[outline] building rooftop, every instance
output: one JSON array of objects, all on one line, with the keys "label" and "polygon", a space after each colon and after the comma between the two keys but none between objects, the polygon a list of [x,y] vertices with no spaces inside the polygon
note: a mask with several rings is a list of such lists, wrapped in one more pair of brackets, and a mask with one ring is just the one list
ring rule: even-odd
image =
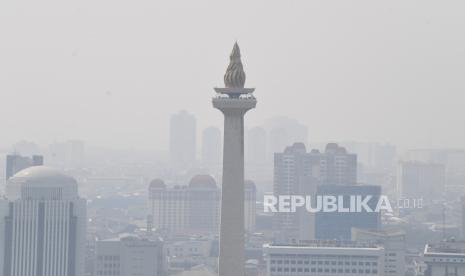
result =
[{"label": "building rooftop", "polygon": [[430,254],[456,254],[465,255],[465,241],[445,241],[440,243],[432,244],[426,244],[424,253],[425,255]]},{"label": "building rooftop", "polygon": [[372,249],[381,247],[378,244],[367,242],[341,241],[333,240],[309,240],[307,241],[302,241],[298,244],[270,244],[265,246],[270,247],[282,247],[293,248],[291,247],[298,248],[374,248]]}]

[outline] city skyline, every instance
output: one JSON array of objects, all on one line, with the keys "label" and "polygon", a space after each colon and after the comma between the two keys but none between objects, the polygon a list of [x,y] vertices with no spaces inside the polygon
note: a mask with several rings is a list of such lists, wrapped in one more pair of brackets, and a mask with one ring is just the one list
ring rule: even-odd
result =
[{"label": "city skyline", "polygon": [[204,100],[209,97],[208,89],[216,84],[227,61],[221,54],[228,51],[231,43],[236,39],[247,49],[246,58],[250,73],[249,83],[264,89],[259,94],[263,103],[262,113],[250,114],[249,122],[251,127],[258,125],[270,117],[282,115],[298,119],[309,128],[309,138],[313,141],[336,141],[345,140],[389,142],[404,147],[465,147],[465,131],[447,126],[464,124],[462,115],[464,60],[461,49],[465,48],[465,39],[458,35],[465,20],[454,5],[392,1],[384,5],[363,1],[352,3],[337,1],[339,9],[326,2],[297,1],[292,5],[276,1],[238,2],[234,5],[203,0],[195,2],[119,4],[107,9],[107,2],[93,3],[82,1],[69,6],[55,5],[52,0],[46,0],[40,5],[28,1],[34,12],[22,8],[22,4],[10,2],[1,4],[0,17],[4,42],[0,47],[0,91],[6,100],[0,102],[1,115],[14,114],[0,117],[0,125],[9,130],[3,137],[0,147],[5,147],[25,138],[44,145],[59,140],[80,139],[92,144],[123,148],[133,147],[162,149],[167,147],[168,118],[176,110],[186,109],[198,117],[199,129],[212,125],[220,125],[220,121]]}]

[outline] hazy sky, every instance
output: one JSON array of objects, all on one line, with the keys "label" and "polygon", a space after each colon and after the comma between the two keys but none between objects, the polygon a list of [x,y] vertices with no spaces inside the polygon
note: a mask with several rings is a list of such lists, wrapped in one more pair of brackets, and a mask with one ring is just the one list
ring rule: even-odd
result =
[{"label": "hazy sky", "polygon": [[50,142],[71,139],[83,139],[90,144],[120,147],[167,148],[169,115],[181,109],[186,109],[197,116],[199,128],[221,124],[222,115],[211,107],[214,86],[223,86],[222,79],[234,41],[238,40],[242,51],[248,86],[257,87],[258,108],[247,115],[248,126],[254,126],[273,116],[287,115],[309,126],[309,141],[350,140],[390,142],[406,147],[465,147],[465,5],[462,1],[358,0],[284,1],[261,0],[208,1],[112,0],[17,0],[0,2],[0,147],[25,139],[45,145]]}]

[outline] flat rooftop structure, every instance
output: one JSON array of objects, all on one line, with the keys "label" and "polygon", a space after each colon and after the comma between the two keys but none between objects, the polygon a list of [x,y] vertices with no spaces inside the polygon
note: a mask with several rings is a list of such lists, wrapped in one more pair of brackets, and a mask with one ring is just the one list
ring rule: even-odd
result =
[{"label": "flat rooftop structure", "polygon": [[429,255],[433,254],[435,255],[442,254],[449,255],[453,254],[460,255],[464,255],[465,257],[465,241],[444,241],[446,242],[442,242],[434,244],[428,244],[425,246],[424,255]]},{"label": "flat rooftop structure", "polygon": [[368,242],[345,241],[333,240],[303,240],[296,244],[269,244],[268,247],[285,247],[306,248],[380,248],[379,244]]}]

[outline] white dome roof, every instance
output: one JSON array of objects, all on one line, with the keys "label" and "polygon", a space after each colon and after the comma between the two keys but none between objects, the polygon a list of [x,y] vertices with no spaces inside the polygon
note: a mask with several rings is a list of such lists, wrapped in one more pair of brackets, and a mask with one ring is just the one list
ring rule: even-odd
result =
[{"label": "white dome roof", "polygon": [[77,183],[75,179],[65,174],[60,170],[53,168],[42,166],[33,166],[20,171],[8,180],[6,188],[6,193],[7,197],[12,199],[21,197],[22,199],[27,191],[27,198],[35,198],[34,194],[30,193],[39,193],[42,199],[46,193],[47,194],[56,199],[66,197],[77,197]]}]

